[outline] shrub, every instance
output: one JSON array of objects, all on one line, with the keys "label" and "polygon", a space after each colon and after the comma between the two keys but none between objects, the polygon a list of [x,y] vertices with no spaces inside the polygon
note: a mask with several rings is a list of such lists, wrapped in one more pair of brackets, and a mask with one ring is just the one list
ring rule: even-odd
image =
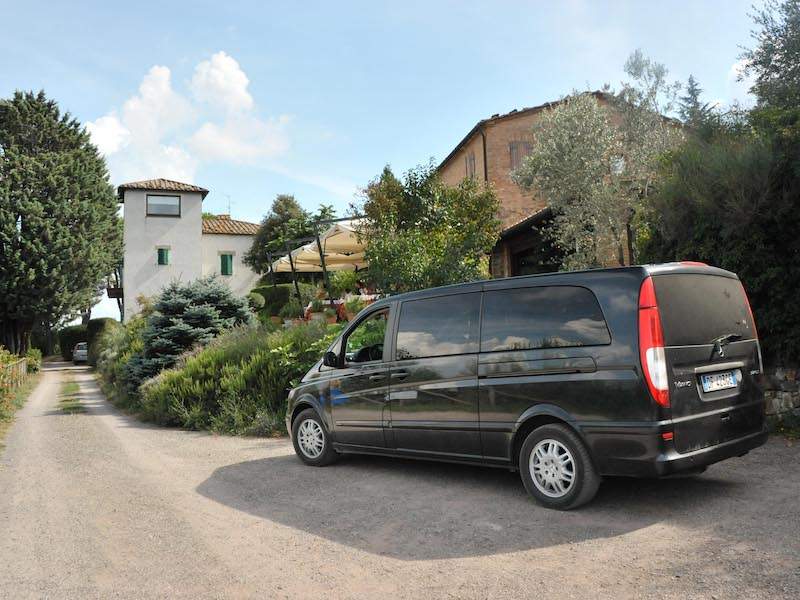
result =
[{"label": "shrub", "polygon": [[71,361],[73,357],[72,355],[75,345],[80,342],[88,342],[88,332],[87,325],[76,325],[68,326],[61,329],[58,334],[59,344],[62,357],[65,361]]},{"label": "shrub", "polygon": [[265,300],[263,295],[257,292],[253,291],[248,294],[248,299],[249,305],[253,310],[257,312],[263,308],[265,304]]},{"label": "shrub", "polygon": [[28,373],[35,373],[39,371],[41,367],[42,361],[42,353],[40,349],[31,347],[28,350],[25,355],[25,357],[27,360],[27,369]]},{"label": "shrub", "polygon": [[97,356],[96,341],[100,333],[108,326],[112,326],[120,324],[115,319],[109,318],[97,318],[95,319],[91,319],[87,325],[88,357],[88,363],[93,366],[97,366]]},{"label": "shrub", "polygon": [[297,300],[293,298],[284,305],[279,312],[279,316],[285,319],[292,319],[297,318],[302,314],[303,308]]},{"label": "shrub", "polygon": [[263,328],[245,327],[235,329],[221,336],[202,349],[182,356],[174,367],[145,382],[141,389],[143,417],[163,425],[176,425],[191,429],[210,429],[221,433],[266,434],[284,430],[286,389],[297,384],[302,376],[317,360],[340,330],[340,326],[309,323],[286,330],[267,332]]},{"label": "shrub", "polygon": [[98,335],[95,344],[97,351],[97,369],[100,376],[101,385],[108,398],[115,404],[123,408],[138,409],[137,384],[126,380],[128,362],[143,349],[142,333],[146,324],[146,318],[138,314],[124,325],[105,327]]},{"label": "shrub", "polygon": [[331,293],[334,298],[338,298],[342,297],[346,294],[355,292],[359,279],[362,276],[354,271],[337,271],[329,275]]},{"label": "shrub", "polygon": [[[281,308],[293,297],[295,297],[294,284],[280,284],[275,286],[268,285],[255,288],[253,291],[262,295],[265,301],[265,306],[260,310],[268,316],[275,316],[279,315]],[[308,303],[314,295],[314,287],[309,284],[303,283],[299,283],[300,294],[304,303]]]},{"label": "shrub", "polygon": [[252,315],[243,299],[235,296],[228,286],[213,277],[206,277],[190,283],[173,282],[164,289],[154,304],[152,314],[148,317],[142,335],[142,349],[127,361],[124,379],[129,392],[135,393],[136,388],[145,380],[172,366],[180,355],[198,345],[205,345],[221,332],[232,327],[252,321]]}]

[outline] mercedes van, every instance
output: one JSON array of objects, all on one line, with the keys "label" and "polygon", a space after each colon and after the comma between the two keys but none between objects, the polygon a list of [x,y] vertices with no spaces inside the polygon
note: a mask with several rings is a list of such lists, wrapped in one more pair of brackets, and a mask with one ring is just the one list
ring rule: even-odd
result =
[{"label": "mercedes van", "polygon": [[736,274],[699,263],[686,262],[496,279],[419,291],[381,299],[360,312],[289,395],[286,421],[297,455],[307,465],[322,466],[344,453],[364,453],[498,466],[518,470],[528,492],[544,506],[563,510],[576,507],[593,499],[603,476],[658,477],[678,473],[698,473],[714,462],[742,455],[766,442],[763,394],[759,386],[762,364],[757,332],[745,291]]}]

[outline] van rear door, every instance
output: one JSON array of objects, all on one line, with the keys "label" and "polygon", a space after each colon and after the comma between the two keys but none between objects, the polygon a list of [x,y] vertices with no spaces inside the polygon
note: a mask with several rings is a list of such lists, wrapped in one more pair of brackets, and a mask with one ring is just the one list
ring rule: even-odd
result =
[{"label": "van rear door", "polygon": [[707,275],[702,268],[686,272],[653,273],[652,277],[662,325],[669,382],[671,413],[674,425],[675,449],[682,453],[714,445],[762,431],[764,418],[763,394],[757,382],[761,369],[760,349],[755,326],[743,286],[735,276],[724,271],[709,268]]}]

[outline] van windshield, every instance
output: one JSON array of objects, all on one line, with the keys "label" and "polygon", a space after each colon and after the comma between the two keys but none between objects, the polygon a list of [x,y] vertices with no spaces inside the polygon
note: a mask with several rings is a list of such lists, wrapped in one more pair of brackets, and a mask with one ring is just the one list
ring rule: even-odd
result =
[{"label": "van windshield", "polygon": [[748,340],[756,337],[755,330],[749,313],[744,290],[739,280],[721,276],[698,274],[666,274],[653,277],[666,346],[679,346],[711,344],[723,336],[731,336],[731,341],[738,339]]}]

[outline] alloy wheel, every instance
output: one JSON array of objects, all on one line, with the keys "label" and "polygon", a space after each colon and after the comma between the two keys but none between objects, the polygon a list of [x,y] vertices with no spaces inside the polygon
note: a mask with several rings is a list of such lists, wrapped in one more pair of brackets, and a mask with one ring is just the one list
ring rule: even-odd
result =
[{"label": "alloy wheel", "polygon": [[567,447],[556,439],[545,439],[537,443],[530,455],[529,466],[531,477],[536,488],[543,494],[551,498],[561,498],[570,492],[576,479],[575,466],[575,460]]}]

